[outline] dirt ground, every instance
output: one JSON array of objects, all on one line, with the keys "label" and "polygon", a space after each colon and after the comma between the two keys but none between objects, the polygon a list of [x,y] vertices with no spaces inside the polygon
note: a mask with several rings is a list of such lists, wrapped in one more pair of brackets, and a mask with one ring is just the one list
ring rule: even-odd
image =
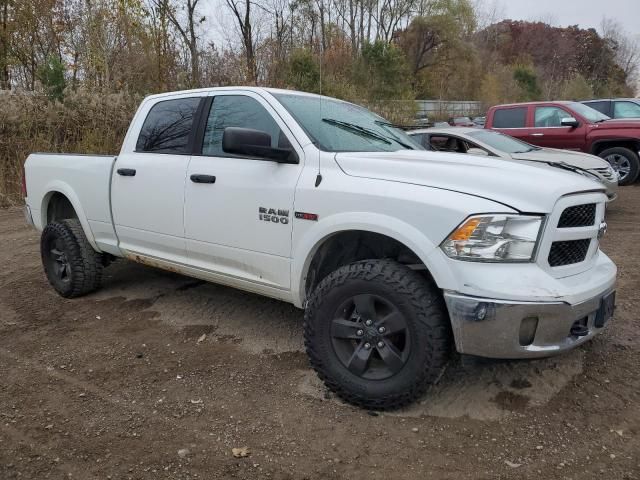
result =
[{"label": "dirt ground", "polygon": [[[609,231],[602,246],[619,266],[618,310],[605,333],[565,356],[537,361],[463,364],[454,357],[442,380],[417,404],[401,412],[376,414],[344,405],[323,389],[308,366],[301,336],[302,312],[281,302],[122,261],[108,268],[102,291],[81,299],[63,300],[46,283],[40,263],[37,232],[25,226],[21,210],[0,210],[0,441],[0,479],[300,479],[484,479],[507,478],[564,479],[640,479],[640,338],[638,322],[639,300],[640,185],[622,189],[621,197],[608,211]],[[249,456],[234,459],[231,448],[248,447]]]}]

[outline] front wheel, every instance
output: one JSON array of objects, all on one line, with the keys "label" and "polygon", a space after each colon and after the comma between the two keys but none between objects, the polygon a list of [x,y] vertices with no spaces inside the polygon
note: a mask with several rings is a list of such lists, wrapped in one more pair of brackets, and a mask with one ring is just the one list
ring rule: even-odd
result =
[{"label": "front wheel", "polygon": [[395,409],[413,402],[425,392],[428,386],[439,378],[448,358],[452,345],[449,320],[440,292],[421,275],[405,266],[389,260],[365,260],[342,267],[329,275],[321,282],[310,297],[305,314],[305,345],[312,366],[328,388],[350,403],[370,409]]},{"label": "front wheel", "polygon": [[41,238],[41,257],[45,272],[49,282],[62,297],[69,298],[81,296],[96,290],[101,283],[103,264],[102,255],[94,250],[85,235],[80,223],[77,219],[68,219],[50,223],[44,228]]},{"label": "front wheel", "polygon": [[637,153],[630,149],[622,147],[615,147],[604,150],[598,155],[607,161],[618,174],[619,176],[619,185],[623,186],[631,184],[636,180],[640,171],[640,161]]}]

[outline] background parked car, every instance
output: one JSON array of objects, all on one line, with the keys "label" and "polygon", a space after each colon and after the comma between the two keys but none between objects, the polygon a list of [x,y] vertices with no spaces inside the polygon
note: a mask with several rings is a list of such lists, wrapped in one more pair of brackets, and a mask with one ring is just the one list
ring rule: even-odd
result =
[{"label": "background parked car", "polygon": [[486,116],[477,116],[472,119],[472,121],[474,124],[476,126],[480,128],[484,128],[486,121]]},{"label": "background parked car", "polygon": [[427,114],[423,113],[417,115],[414,121],[414,125],[420,127],[426,127],[430,125],[430,120]]},{"label": "background parked car", "polygon": [[407,133],[428,150],[445,151],[483,156],[495,156],[510,160],[534,161],[549,164],[553,164],[558,168],[576,168],[578,173],[595,178],[605,186],[609,201],[613,201],[617,197],[618,181],[618,175],[606,161],[593,155],[578,152],[538,147],[497,132],[483,129],[471,128],[434,128],[414,130]]},{"label": "background parked car", "polygon": [[640,119],[619,119],[615,120],[588,106],[578,102],[558,101],[552,102],[535,102],[495,106],[489,109],[485,129],[494,129],[538,146],[580,151],[600,156],[609,162],[619,175],[619,185],[627,185],[633,183],[638,176],[640,169],[640,160],[638,154],[640,147]]},{"label": "background parked car", "polygon": [[461,117],[451,117],[448,119],[448,123],[450,126],[463,127],[472,127],[475,125],[469,116],[463,116]]},{"label": "background parked car", "polygon": [[612,118],[640,118],[640,99],[634,98],[619,98],[615,99],[600,99],[581,102],[584,104]]}]

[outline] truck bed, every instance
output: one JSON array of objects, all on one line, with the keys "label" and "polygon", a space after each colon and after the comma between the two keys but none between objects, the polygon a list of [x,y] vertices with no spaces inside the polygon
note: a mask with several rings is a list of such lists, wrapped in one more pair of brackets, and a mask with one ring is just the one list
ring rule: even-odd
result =
[{"label": "truck bed", "polygon": [[111,215],[110,187],[112,170],[117,157],[112,155],[59,154],[44,153],[33,153],[26,159],[25,168],[27,195],[26,202],[35,226],[40,231],[47,225],[48,214],[46,206],[52,196],[57,192],[64,194],[71,202],[79,216],[88,238],[92,240],[93,246],[102,251],[117,251],[117,242]]}]

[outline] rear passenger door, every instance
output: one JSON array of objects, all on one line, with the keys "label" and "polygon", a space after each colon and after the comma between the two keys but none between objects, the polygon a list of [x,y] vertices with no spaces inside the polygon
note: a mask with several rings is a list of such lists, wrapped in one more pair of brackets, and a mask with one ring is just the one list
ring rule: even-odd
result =
[{"label": "rear passenger door", "polygon": [[496,109],[493,114],[491,128],[500,132],[525,141],[531,142],[530,131],[527,127],[528,111],[528,106],[515,106],[513,107],[505,107]]},{"label": "rear passenger door", "polygon": [[[201,151],[192,157],[187,174],[185,206],[185,233],[190,266],[270,288],[285,289],[290,288],[290,265],[293,210],[295,188],[304,162],[303,152],[282,120],[265,99],[253,92],[235,92],[230,91],[210,97],[203,113],[205,119],[196,150],[201,146]],[[222,146],[223,131],[226,127],[240,127],[263,131],[271,134],[271,147],[294,148],[300,159],[299,164],[287,164],[223,152]],[[210,179],[210,183],[198,183],[194,180],[202,177]]]},{"label": "rear passenger door", "polygon": [[[128,135],[116,163],[112,178],[111,200],[114,224],[118,236],[120,248],[134,255],[139,254],[182,263],[186,258],[184,234],[184,199],[185,177],[190,158],[194,135],[193,124],[202,98],[193,95],[157,101],[149,100],[147,105],[143,105],[139,113],[143,123],[138,135],[133,138]],[[137,116],[134,125],[139,121]]]}]

